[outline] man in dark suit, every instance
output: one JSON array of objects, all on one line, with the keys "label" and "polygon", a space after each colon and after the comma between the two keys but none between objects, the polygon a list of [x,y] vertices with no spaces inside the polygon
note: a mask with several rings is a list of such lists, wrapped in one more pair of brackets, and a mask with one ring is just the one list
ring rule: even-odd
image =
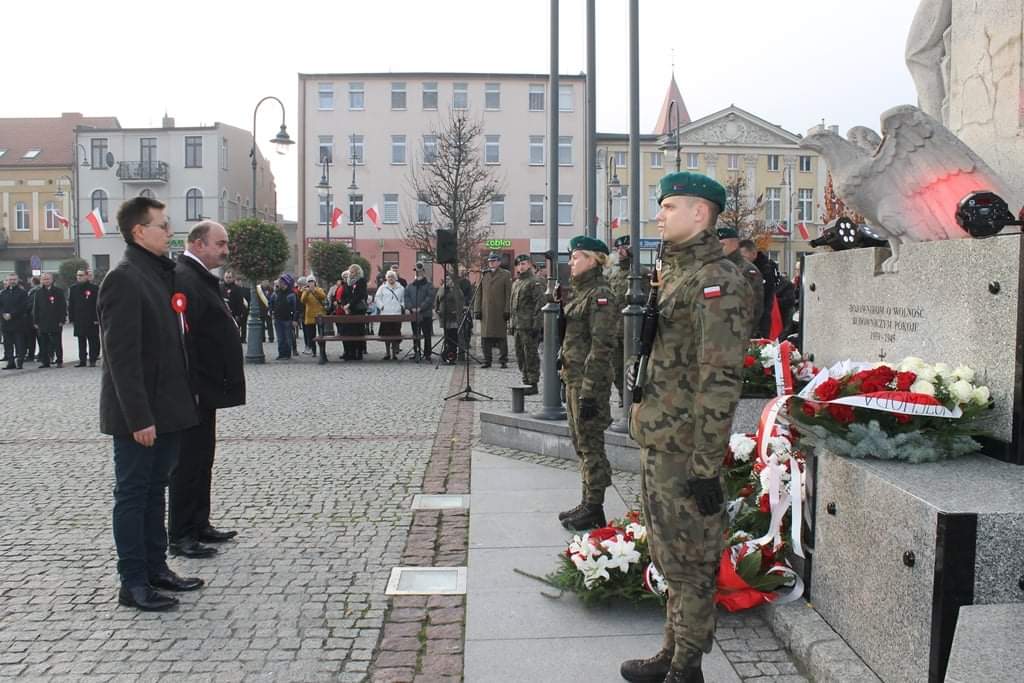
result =
[{"label": "man in dark suit", "polygon": [[236,282],[233,272],[229,270],[224,272],[223,291],[224,298],[238,327],[240,339],[243,344],[246,340],[246,318],[248,310],[247,297],[246,299],[244,288]]},{"label": "man in dark suit", "polygon": [[30,323],[30,314],[28,304],[28,295],[19,283],[17,275],[12,273],[6,277],[4,290],[0,291],[0,329],[3,333],[4,339],[4,349],[7,362],[3,369],[22,369],[26,348],[26,336]]},{"label": "man in dark suit", "polygon": [[41,277],[41,287],[34,296],[32,316],[33,323],[38,335],[40,368],[47,368],[51,366],[51,359],[55,360],[57,368],[63,368],[62,326],[66,322],[67,312],[66,299],[63,290],[53,285],[53,276],[49,273],[43,273]]},{"label": "man in dark suit", "polygon": [[188,234],[186,251],[179,258],[175,269],[176,287],[187,296],[188,305],[185,313],[190,382],[193,394],[198,398],[199,424],[183,432],[178,464],[171,476],[169,491],[169,530],[171,554],[192,557],[208,557],[216,553],[216,549],[201,542],[220,543],[233,538],[237,532],[217,530],[210,523],[212,470],[216,443],[216,409],[245,404],[245,383],[242,348],[238,345],[238,327],[221,293],[219,280],[210,270],[223,266],[228,256],[228,236],[224,226],[212,221],[201,221]]},{"label": "man in dark suit", "polygon": [[113,529],[121,586],[118,597],[120,604],[148,611],[173,609],[179,600],[155,590],[186,591],[202,587],[202,579],[179,577],[166,563],[165,488],[179,451],[182,432],[198,423],[195,400],[189,386],[183,311],[188,304],[174,286],[174,262],[166,257],[171,233],[162,201],[140,196],[123,203],[118,212],[117,223],[127,245],[123,260],[109,272],[101,285],[97,304],[104,362],[101,379],[100,431],[113,437],[115,483]]},{"label": "man in dark suit", "polygon": [[77,284],[70,286],[68,300],[68,320],[73,326],[73,332],[78,341],[79,361],[75,367],[85,367],[87,360],[90,366],[95,366],[99,355],[99,330],[96,309],[96,304],[99,288],[91,282],[92,274],[89,270],[77,270],[76,276]]}]

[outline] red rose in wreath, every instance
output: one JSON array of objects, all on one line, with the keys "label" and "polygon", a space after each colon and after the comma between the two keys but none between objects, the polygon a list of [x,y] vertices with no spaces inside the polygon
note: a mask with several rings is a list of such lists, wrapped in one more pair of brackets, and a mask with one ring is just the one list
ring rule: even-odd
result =
[{"label": "red rose in wreath", "polygon": [[832,418],[841,424],[845,425],[854,422],[854,409],[850,406],[838,404],[831,404],[827,406],[827,410]]},{"label": "red rose in wreath", "polygon": [[819,401],[830,401],[836,398],[839,394],[841,387],[838,381],[834,378],[830,378],[814,389],[814,398]]},{"label": "red rose in wreath", "polygon": [[755,358],[749,354],[744,357],[744,368],[748,368],[752,367],[755,363]]}]

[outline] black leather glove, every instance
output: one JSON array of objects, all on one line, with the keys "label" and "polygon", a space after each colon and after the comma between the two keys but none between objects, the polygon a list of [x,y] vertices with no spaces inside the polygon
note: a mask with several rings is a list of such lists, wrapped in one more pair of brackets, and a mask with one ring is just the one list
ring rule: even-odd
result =
[{"label": "black leather glove", "polygon": [[580,401],[578,416],[580,421],[588,421],[597,417],[598,413],[598,407],[596,401],[590,398],[581,398]]},{"label": "black leather glove", "polygon": [[696,478],[688,480],[688,486],[691,494],[694,498],[700,513],[704,516],[708,516],[721,513],[724,502],[724,496],[718,477],[712,478]]},{"label": "black leather glove", "polygon": [[506,322],[510,321],[511,317],[511,314],[509,313],[504,313],[503,315],[505,323]]},{"label": "black leather glove", "polygon": [[476,312],[474,318],[479,321],[482,320],[482,312]]}]

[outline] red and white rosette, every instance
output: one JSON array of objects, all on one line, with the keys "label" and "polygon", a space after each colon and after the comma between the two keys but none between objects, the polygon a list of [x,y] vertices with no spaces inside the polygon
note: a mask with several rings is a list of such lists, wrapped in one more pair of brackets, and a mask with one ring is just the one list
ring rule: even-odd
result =
[{"label": "red and white rosette", "polygon": [[182,334],[184,335],[186,331],[185,313],[187,309],[188,302],[187,297],[183,292],[175,292],[171,298],[171,308],[178,315]]}]

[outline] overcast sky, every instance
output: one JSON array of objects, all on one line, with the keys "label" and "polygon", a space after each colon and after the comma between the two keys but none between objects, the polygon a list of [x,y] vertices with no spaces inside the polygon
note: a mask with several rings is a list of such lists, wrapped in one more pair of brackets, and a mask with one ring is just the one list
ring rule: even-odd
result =
[{"label": "overcast sky", "polygon": [[[65,111],[117,116],[124,127],[159,126],[165,110],[182,126],[223,122],[250,130],[253,106],[263,95],[276,95],[286,103],[289,128],[296,134],[297,73],[402,71],[547,72],[549,68],[549,1],[541,0],[502,2],[458,0],[293,0],[286,2],[189,0],[155,3],[119,0],[4,2],[0,63],[4,64],[0,116],[56,116]],[[860,0],[855,4],[838,0],[640,0],[640,130],[651,133],[670,78],[674,53],[676,78],[692,119],[734,104],[799,134],[823,120],[845,129],[863,123],[877,129],[879,113],[890,107],[917,101],[903,58],[904,43],[918,0]],[[597,0],[597,51],[598,127],[601,132],[628,132],[628,1]],[[265,142],[276,132],[280,114],[268,104],[261,107],[257,133],[263,152],[272,158],[279,193],[278,208],[288,218],[296,217],[296,154],[278,158]],[[585,0],[561,0],[561,73],[585,71]]]}]

